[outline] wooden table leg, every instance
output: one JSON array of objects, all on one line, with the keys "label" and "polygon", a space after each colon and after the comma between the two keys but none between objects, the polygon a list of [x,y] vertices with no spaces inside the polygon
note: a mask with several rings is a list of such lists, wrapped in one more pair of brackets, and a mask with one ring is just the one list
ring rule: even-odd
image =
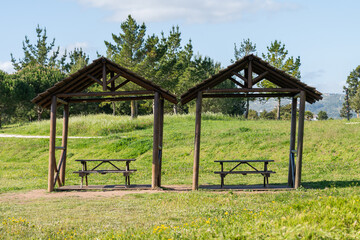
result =
[{"label": "wooden table leg", "polygon": [[224,176],[225,178],[224,174],[220,174],[221,178],[221,188],[223,188],[224,184]]},{"label": "wooden table leg", "polygon": [[[268,174],[266,173],[264,175],[264,187],[266,187],[266,181],[268,184]],[[267,172],[267,170],[268,162],[264,162],[264,172]]]},{"label": "wooden table leg", "polygon": [[[87,187],[88,185],[88,176],[87,178],[88,174],[85,174],[86,184]],[[85,162],[84,161],[85,165],[84,163],[85,169],[86,172],[87,170],[87,163]]]}]

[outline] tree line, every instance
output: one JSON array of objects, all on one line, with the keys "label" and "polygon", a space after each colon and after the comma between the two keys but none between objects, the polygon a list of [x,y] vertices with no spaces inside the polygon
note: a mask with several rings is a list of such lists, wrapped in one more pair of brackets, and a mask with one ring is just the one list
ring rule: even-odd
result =
[{"label": "tree line", "polygon": [[[147,79],[179,96],[190,88],[220,71],[222,67],[220,63],[209,57],[198,54],[194,54],[191,39],[184,44],[178,26],[172,27],[167,35],[163,32],[158,36],[154,34],[147,35],[145,23],[139,24],[129,15],[127,19],[120,24],[120,30],[118,34],[112,33],[111,40],[104,40],[106,52],[98,55],[107,57],[118,64],[135,72]],[[76,48],[71,51],[60,54],[60,48],[55,45],[55,37],[49,42],[46,30],[38,25],[36,29],[37,38],[36,43],[32,43],[26,35],[23,44],[24,57],[17,59],[11,53],[11,60],[16,73],[8,74],[0,70],[0,127],[3,122],[27,121],[38,120],[49,117],[49,112],[31,103],[31,99],[71,74],[89,64],[89,55],[80,48]],[[71,105],[71,112],[75,114],[106,113],[131,115],[135,117],[139,114],[152,114],[152,101],[132,101],[130,102],[102,103],[103,104],[92,103]],[[300,69],[300,57],[289,56],[284,43],[275,39],[267,48],[267,52],[261,54],[263,59],[278,68],[285,71],[294,77],[301,78]],[[203,111],[216,112],[233,115],[249,115],[249,99],[246,103],[243,99],[204,99]],[[244,39],[240,44],[234,46],[234,57],[233,62],[249,54],[257,54],[256,45],[248,39]],[[193,111],[194,105],[190,103],[186,106],[174,105],[167,103],[164,110],[169,113],[186,113]],[[225,81],[218,87],[227,88],[232,88],[236,87],[232,81]],[[260,87],[278,87],[266,80],[259,83]],[[277,110],[277,119],[281,118],[280,98]],[[96,86],[92,86],[87,91],[96,91]]]}]

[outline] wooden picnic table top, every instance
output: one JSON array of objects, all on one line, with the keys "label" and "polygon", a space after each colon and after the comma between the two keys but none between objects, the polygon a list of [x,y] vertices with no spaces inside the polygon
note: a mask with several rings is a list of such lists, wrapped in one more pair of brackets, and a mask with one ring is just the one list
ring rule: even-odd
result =
[{"label": "wooden picnic table top", "polygon": [[213,162],[239,162],[243,163],[252,162],[274,162],[274,160],[216,160]]},{"label": "wooden picnic table top", "polygon": [[136,161],[136,159],[79,159],[74,161],[85,162],[104,162],[119,161]]}]

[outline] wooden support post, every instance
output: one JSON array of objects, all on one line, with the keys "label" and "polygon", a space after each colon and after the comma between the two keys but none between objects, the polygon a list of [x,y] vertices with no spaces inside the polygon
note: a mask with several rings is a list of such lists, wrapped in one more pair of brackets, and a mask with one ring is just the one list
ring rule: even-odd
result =
[{"label": "wooden support post", "polygon": [[248,81],[247,80],[248,88],[252,88],[253,84],[252,75],[252,59],[253,58],[249,57],[248,69],[247,73],[247,77]]},{"label": "wooden support post", "polygon": [[296,134],[296,124],[297,116],[296,118],[297,108],[297,98],[292,98],[291,113],[291,121],[290,140],[289,161],[288,180],[288,185],[290,186],[294,186],[294,181],[292,178],[292,170],[293,172],[291,161],[291,151],[294,150],[295,150]]},{"label": "wooden support post", "polygon": [[304,128],[304,124],[305,114],[304,116],[305,110],[305,105],[306,95],[305,91],[301,91],[300,96],[299,118],[298,132],[297,149],[297,154],[296,169],[295,182],[295,186],[293,187],[297,188],[300,187],[301,183],[302,160],[303,146]]},{"label": "wooden support post", "polygon": [[201,121],[202,101],[202,92],[198,92],[197,96],[196,105],[196,113],[195,132],[194,151],[194,155],[193,174],[193,183],[192,190],[198,190],[199,171],[199,167],[200,147],[201,125]]},{"label": "wooden support post", "polygon": [[154,116],[153,137],[153,152],[152,173],[152,187],[153,189],[159,187],[158,177],[159,163],[159,136],[160,136],[159,132],[160,128],[159,123],[160,123],[159,119],[160,107],[160,94],[157,92],[155,92],[154,103],[154,110],[153,112]]},{"label": "wooden support post", "polygon": [[107,76],[106,71],[106,65],[104,60],[103,65],[103,70],[102,77],[103,91],[106,91],[107,89],[107,83],[106,74]]},{"label": "wooden support post", "polygon": [[[111,89],[110,87],[111,91],[115,91],[115,80],[111,81]],[[114,74],[113,70],[110,74],[110,78],[113,79],[114,78]]]},{"label": "wooden support post", "polygon": [[158,179],[158,183],[160,187],[161,185],[162,165],[163,144],[163,134],[164,116],[164,100],[162,97],[160,100],[160,106],[159,115],[160,113],[159,119],[160,123],[159,121],[159,164]]},{"label": "wooden support post", "polygon": [[57,102],[57,98],[56,96],[52,96],[51,108],[50,117],[50,130],[49,151],[49,157],[48,178],[48,192],[50,192],[54,190],[54,171],[56,167],[55,160],[55,151],[56,131],[56,114]]},{"label": "wooden support post", "polygon": [[60,181],[64,186],[65,184],[65,179],[66,161],[67,149],[68,131],[69,113],[69,105],[64,105],[63,118],[63,123],[62,142],[62,146],[64,149],[63,148],[61,152],[62,164],[60,170]]}]

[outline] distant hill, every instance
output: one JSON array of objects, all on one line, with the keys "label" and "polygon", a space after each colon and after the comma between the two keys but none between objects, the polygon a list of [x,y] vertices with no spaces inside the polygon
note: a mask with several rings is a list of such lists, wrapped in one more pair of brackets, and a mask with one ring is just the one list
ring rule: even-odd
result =
[{"label": "distant hill", "polygon": [[[336,119],[340,118],[340,117],[339,113],[343,103],[345,94],[325,93],[322,100],[317,102],[313,104],[306,104],[306,110],[308,110],[316,114],[320,111],[325,111],[328,115],[328,116],[333,118]],[[258,101],[250,102],[250,108],[259,112],[264,111],[262,110],[270,111],[276,107],[277,103],[277,99],[270,99],[266,102]],[[290,100],[288,99],[282,99],[282,105],[290,104]]]}]

